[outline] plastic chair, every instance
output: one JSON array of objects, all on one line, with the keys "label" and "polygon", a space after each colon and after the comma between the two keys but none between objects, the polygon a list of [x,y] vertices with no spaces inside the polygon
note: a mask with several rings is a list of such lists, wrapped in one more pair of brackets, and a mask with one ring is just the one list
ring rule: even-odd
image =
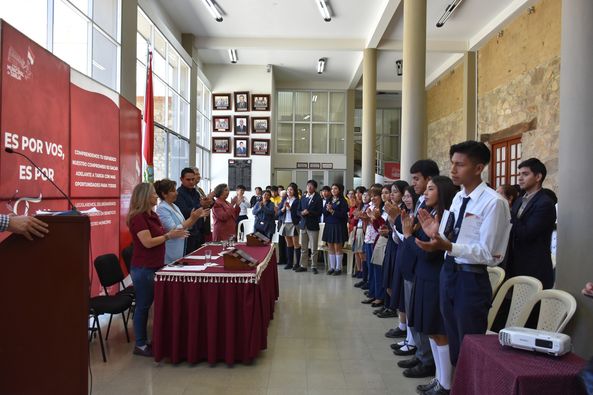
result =
[{"label": "plastic chair", "polygon": [[524,327],[533,309],[537,303],[541,303],[537,327],[536,329],[554,332],[561,332],[565,327],[575,313],[577,304],[575,298],[567,292],[560,290],[547,289],[537,292],[530,300],[523,310],[517,321],[517,326]]},{"label": "plastic chair", "polygon": [[513,292],[508,316],[504,327],[518,326],[518,319],[526,305],[535,294],[543,289],[541,282],[535,278],[527,276],[518,276],[509,279],[502,284],[493,302],[488,315],[488,330],[490,330],[502,303],[509,290],[512,288]]},{"label": "plastic chair", "polygon": [[237,230],[237,241],[240,242],[246,242],[246,235],[252,231],[254,227],[254,220],[249,218],[247,219],[242,220],[238,223]]},{"label": "plastic chair", "polygon": [[503,268],[497,267],[487,267],[487,269],[492,290],[492,297],[494,298],[499,288],[503,282],[505,277],[505,272]]}]

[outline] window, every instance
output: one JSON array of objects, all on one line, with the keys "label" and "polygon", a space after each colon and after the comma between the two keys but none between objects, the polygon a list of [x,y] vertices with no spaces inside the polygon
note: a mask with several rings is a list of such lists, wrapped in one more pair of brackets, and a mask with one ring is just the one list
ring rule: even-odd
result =
[{"label": "window", "polygon": [[167,177],[174,180],[178,179],[181,169],[189,165],[189,138],[190,134],[189,125],[189,115],[190,67],[145,14],[138,7],[137,46],[137,85],[136,106],[144,111],[144,106],[148,52],[148,48],[153,48],[153,80],[155,139],[154,157],[155,179]]},{"label": "window", "polygon": [[211,125],[212,111],[210,103],[211,99],[211,92],[199,77],[197,82],[196,105],[197,109],[196,124],[196,165],[200,170],[201,177],[200,186],[204,191],[208,192],[211,187],[211,173],[210,169],[211,151]]},{"label": "window", "polygon": [[288,154],[292,153],[299,154],[345,154],[345,105],[345,92],[311,91],[279,91],[278,96],[278,119],[276,139],[276,152]]},{"label": "window", "polygon": [[2,0],[0,4],[0,16],[39,44],[51,51],[73,68],[118,92],[120,88],[119,84],[121,40],[120,36],[121,0]]},{"label": "window", "polygon": [[491,184],[496,188],[504,184],[515,185],[518,181],[517,179],[518,171],[517,167],[521,160],[521,137],[515,137],[496,142],[491,144],[492,149],[491,168]]}]

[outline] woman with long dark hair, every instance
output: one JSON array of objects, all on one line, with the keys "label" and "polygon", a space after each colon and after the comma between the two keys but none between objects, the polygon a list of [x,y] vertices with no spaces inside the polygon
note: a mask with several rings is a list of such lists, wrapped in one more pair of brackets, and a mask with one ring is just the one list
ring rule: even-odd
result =
[{"label": "woman with long dark hair", "polygon": [[329,263],[330,269],[328,272],[329,275],[341,275],[343,252],[343,245],[348,239],[347,226],[349,205],[343,195],[343,185],[334,183],[331,187],[331,197],[325,200],[322,211],[325,224],[322,240],[328,244]]},{"label": "woman with long dark hair", "polygon": [[281,202],[279,206],[278,217],[281,224],[281,232],[280,236],[284,236],[286,243],[287,261],[284,269],[292,269],[296,270],[300,267],[301,249],[299,239],[298,224],[300,220],[298,213],[298,209],[300,204],[300,200],[298,196],[298,186],[294,183],[290,183],[286,190],[286,195]]},{"label": "woman with long dark hair", "polygon": [[382,216],[382,209],[383,205],[381,188],[371,188],[369,192],[371,199],[371,203],[363,215],[365,223],[364,252],[366,265],[368,269],[368,299],[362,301],[363,304],[370,304],[374,307],[380,307],[383,303],[383,299],[382,288],[377,287],[382,281],[382,274],[381,281],[377,281],[376,277],[379,273],[380,266],[373,262],[373,252],[379,236],[379,229],[383,226],[385,222]]}]

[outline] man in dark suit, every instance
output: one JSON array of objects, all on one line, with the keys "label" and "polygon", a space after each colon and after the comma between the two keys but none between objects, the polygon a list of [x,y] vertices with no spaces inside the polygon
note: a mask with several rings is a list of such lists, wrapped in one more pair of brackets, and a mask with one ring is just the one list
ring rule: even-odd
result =
[{"label": "man in dark suit", "polygon": [[[314,274],[318,274],[317,266],[318,241],[320,217],[321,216],[323,203],[321,196],[316,191],[317,183],[314,179],[307,182],[307,194],[301,198],[298,212],[300,217],[299,226],[299,231],[301,239],[301,266],[294,271],[299,272],[306,272],[310,265]],[[311,252],[310,261],[309,260],[309,248]]]},{"label": "man in dark suit", "polygon": [[[200,195],[195,188],[196,175],[193,169],[188,167],[182,170],[180,180],[182,185],[177,190],[178,195],[175,203],[179,208],[186,219],[190,216],[193,209],[197,209],[201,207],[201,200]],[[200,218],[189,230],[190,234],[186,242],[185,254],[189,254],[199,248],[204,243],[204,218]]]},{"label": "man in dark suit", "polygon": [[248,130],[247,131],[247,126],[245,123],[244,119],[240,118],[239,118],[236,126],[236,130],[234,130],[238,133],[245,134],[247,134]]},{"label": "man in dark suit", "polygon": [[542,189],[542,185],[547,173],[545,165],[536,158],[531,158],[519,164],[518,182],[524,194],[514,202],[511,211],[511,217],[512,227],[510,237],[510,244],[509,259],[507,265],[507,272],[509,277],[524,275],[535,277],[541,281],[544,289],[552,288],[554,284],[554,275],[551,256],[551,239],[556,219],[555,203]]},{"label": "man in dark suit", "polygon": [[236,154],[239,155],[246,155],[247,152],[246,147],[245,147],[243,142],[239,142],[239,143],[236,150]]}]

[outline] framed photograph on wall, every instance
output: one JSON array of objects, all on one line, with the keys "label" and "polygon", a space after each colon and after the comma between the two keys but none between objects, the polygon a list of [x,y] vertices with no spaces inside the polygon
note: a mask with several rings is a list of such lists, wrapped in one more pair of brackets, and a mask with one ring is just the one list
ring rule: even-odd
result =
[{"label": "framed photograph on wall", "polygon": [[269,129],[270,121],[270,117],[252,117],[252,133],[270,133],[270,127]]},{"label": "framed photograph on wall", "polygon": [[245,138],[235,138],[234,141],[234,156],[237,157],[248,157],[249,155],[249,139]]},{"label": "framed photograph on wall", "polygon": [[215,110],[231,110],[232,103],[231,102],[231,94],[229,93],[216,93],[212,95],[212,109]]},{"label": "framed photograph on wall", "polygon": [[213,116],[212,118],[212,122],[213,132],[227,132],[231,131],[231,123],[232,117],[230,116]]},{"label": "framed photograph on wall", "polygon": [[236,135],[240,135],[245,136],[249,135],[249,116],[239,115],[238,115],[234,117],[234,134]]},{"label": "framed photograph on wall", "polygon": [[230,141],[230,137],[212,137],[212,153],[231,153]]},{"label": "framed photograph on wall", "polygon": [[270,140],[268,139],[251,139],[251,154],[254,155],[269,156],[270,154]]},{"label": "framed photograph on wall", "polygon": [[245,112],[249,111],[249,92],[235,92],[234,95],[235,107],[235,111],[238,112]]},{"label": "framed photograph on wall", "polygon": [[253,94],[252,97],[252,110],[255,111],[269,111],[270,109],[270,95],[268,94]]}]

